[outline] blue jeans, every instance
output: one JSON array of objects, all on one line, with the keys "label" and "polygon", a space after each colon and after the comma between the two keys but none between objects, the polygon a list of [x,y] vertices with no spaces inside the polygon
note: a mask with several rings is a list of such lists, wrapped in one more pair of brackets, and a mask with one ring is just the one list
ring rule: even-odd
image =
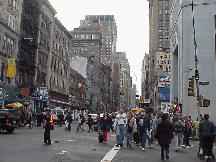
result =
[{"label": "blue jeans", "polygon": [[131,146],[133,138],[134,132],[127,132],[127,136],[126,134],[127,138],[127,146]]},{"label": "blue jeans", "polygon": [[77,133],[79,129],[79,128],[83,131],[85,130],[81,127],[81,123],[79,123],[77,129]]},{"label": "blue jeans", "polygon": [[122,144],[123,145],[124,136],[125,132],[125,128],[124,125],[117,125],[116,132],[116,136],[117,144]]},{"label": "blue jeans", "polygon": [[138,131],[139,137],[139,141],[141,144],[142,148],[145,148],[145,146],[147,135],[147,128],[145,128],[145,129],[141,131],[139,129]]}]

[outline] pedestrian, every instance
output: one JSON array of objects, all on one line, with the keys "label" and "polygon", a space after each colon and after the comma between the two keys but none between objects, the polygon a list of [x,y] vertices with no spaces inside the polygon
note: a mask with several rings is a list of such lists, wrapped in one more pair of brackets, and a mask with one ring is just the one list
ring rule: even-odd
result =
[{"label": "pedestrian", "polygon": [[60,127],[62,127],[62,125],[64,118],[63,112],[61,112],[58,117]]},{"label": "pedestrian", "polygon": [[161,147],[161,159],[164,160],[164,152],[165,150],[166,159],[169,159],[169,144],[171,143],[172,133],[173,133],[175,129],[171,122],[167,120],[168,116],[168,114],[164,113],[161,116],[162,121],[158,123],[156,129],[155,135],[154,136],[158,141],[158,143]]},{"label": "pedestrian", "polygon": [[185,116],[185,118],[184,122],[185,126],[183,132],[184,138],[183,139],[183,143],[182,147],[184,147],[185,149],[185,147],[189,148],[190,144],[189,146],[189,138],[193,127],[193,123],[192,119],[188,116]]},{"label": "pedestrian", "polygon": [[141,115],[138,119],[137,123],[138,123],[139,139],[140,144],[141,142],[141,147],[142,151],[145,151],[145,146],[147,135],[147,130],[149,133],[150,129],[150,120],[148,116],[149,115],[144,112],[146,111],[142,111],[141,114]]},{"label": "pedestrian", "polygon": [[98,131],[99,129],[100,131],[101,119],[100,114],[98,114],[97,117],[97,127],[96,125]]},{"label": "pedestrian", "polygon": [[42,115],[40,111],[39,111],[36,116],[37,120],[37,127],[40,127],[41,125],[42,119]]},{"label": "pedestrian", "polygon": [[125,129],[127,122],[127,118],[125,113],[124,112],[124,108],[120,108],[119,112],[116,116],[114,125],[114,129],[116,133],[116,138],[117,142],[116,147],[121,146],[119,147],[123,147],[123,142],[125,133]]},{"label": "pedestrian", "polygon": [[210,155],[211,157],[212,155],[214,161],[215,159],[215,157],[212,151],[214,141],[215,141],[214,131],[214,126],[213,122],[209,121],[209,114],[204,114],[204,119],[200,122],[199,127],[199,132],[200,144],[203,150],[203,155],[205,155],[205,161],[207,161]]},{"label": "pedestrian", "polygon": [[87,132],[90,132],[90,129],[93,133],[92,124],[93,126],[93,118],[92,120],[91,115],[88,115],[88,123],[89,131]]},{"label": "pedestrian", "polygon": [[127,113],[127,123],[126,127],[127,135],[126,133],[127,141],[127,147],[131,148],[133,138],[134,132],[137,132],[136,118],[135,120],[133,113],[130,111]]},{"label": "pedestrian", "polygon": [[172,122],[174,126],[175,130],[174,137],[174,148],[176,152],[180,150],[182,136],[183,128],[184,130],[184,126],[183,117],[182,119],[181,115],[179,111],[177,111],[176,110],[175,115],[172,120]]},{"label": "pedestrian", "polygon": [[70,112],[67,111],[67,116],[66,114],[65,121],[67,122],[66,129],[70,131],[71,131],[71,125],[70,125],[72,121],[72,117]]},{"label": "pedestrian", "polygon": [[31,123],[32,115],[30,111],[31,110],[27,110],[25,114],[26,122],[27,125],[30,130],[31,127]]},{"label": "pedestrian", "polygon": [[51,144],[50,130],[54,129],[52,127],[53,119],[50,109],[47,109],[47,112],[45,118],[45,127],[44,138],[44,142],[43,143],[47,144],[47,142],[50,146]]},{"label": "pedestrian", "polygon": [[110,132],[110,129],[113,130],[112,124],[112,120],[111,117],[109,117],[107,112],[104,112],[103,117],[101,119],[101,130],[103,133],[103,141],[105,145],[107,141],[107,136],[109,130]]},{"label": "pedestrian", "polygon": [[154,139],[154,135],[156,130],[157,122],[158,119],[157,119],[155,114],[153,114],[152,117],[152,135],[153,141],[152,139],[153,143],[157,141]]},{"label": "pedestrian", "polygon": [[80,114],[78,119],[78,123],[77,132],[76,130],[77,134],[80,128],[82,131],[86,131],[82,128],[82,126],[84,122],[82,114]]}]

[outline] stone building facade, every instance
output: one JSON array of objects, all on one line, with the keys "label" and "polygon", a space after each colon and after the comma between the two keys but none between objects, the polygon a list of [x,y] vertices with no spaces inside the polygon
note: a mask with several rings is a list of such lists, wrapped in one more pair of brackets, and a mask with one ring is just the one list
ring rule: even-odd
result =
[{"label": "stone building facade", "polygon": [[5,89],[6,86],[10,86],[17,87],[16,84],[15,76],[17,75],[17,69],[15,64],[14,77],[7,78],[8,60],[8,58],[13,58],[15,59],[15,63],[16,65],[18,61],[18,57],[17,59],[18,54],[20,35],[20,26],[21,20],[22,8],[23,0],[18,1],[16,0],[9,0],[11,1],[5,0],[0,0],[0,86],[1,90],[0,90],[2,94],[0,100],[0,108],[4,107],[4,101],[8,99],[10,96],[6,98],[2,95],[7,95]]}]

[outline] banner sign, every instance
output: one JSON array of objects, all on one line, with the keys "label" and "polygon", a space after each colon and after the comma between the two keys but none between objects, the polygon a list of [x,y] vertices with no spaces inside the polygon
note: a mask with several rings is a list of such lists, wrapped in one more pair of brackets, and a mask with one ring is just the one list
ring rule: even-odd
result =
[{"label": "banner sign", "polygon": [[158,100],[161,101],[170,101],[170,88],[158,88]]},{"label": "banner sign", "polygon": [[163,87],[167,88],[170,87],[170,80],[171,82],[170,76],[159,76],[158,85],[158,87]]},{"label": "banner sign", "polygon": [[15,58],[9,58],[8,61],[7,76],[8,77],[14,77],[15,69]]}]

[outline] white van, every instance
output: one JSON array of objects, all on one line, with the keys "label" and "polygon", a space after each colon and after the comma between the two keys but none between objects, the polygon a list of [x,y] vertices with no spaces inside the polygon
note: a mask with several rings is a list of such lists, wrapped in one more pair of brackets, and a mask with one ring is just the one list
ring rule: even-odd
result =
[{"label": "white van", "polygon": [[53,116],[53,121],[54,123],[58,123],[58,119],[59,121],[58,116],[60,114],[61,114],[62,111],[65,119],[66,113],[67,112],[63,109],[59,107],[55,107],[57,108],[51,109],[51,112]]}]

